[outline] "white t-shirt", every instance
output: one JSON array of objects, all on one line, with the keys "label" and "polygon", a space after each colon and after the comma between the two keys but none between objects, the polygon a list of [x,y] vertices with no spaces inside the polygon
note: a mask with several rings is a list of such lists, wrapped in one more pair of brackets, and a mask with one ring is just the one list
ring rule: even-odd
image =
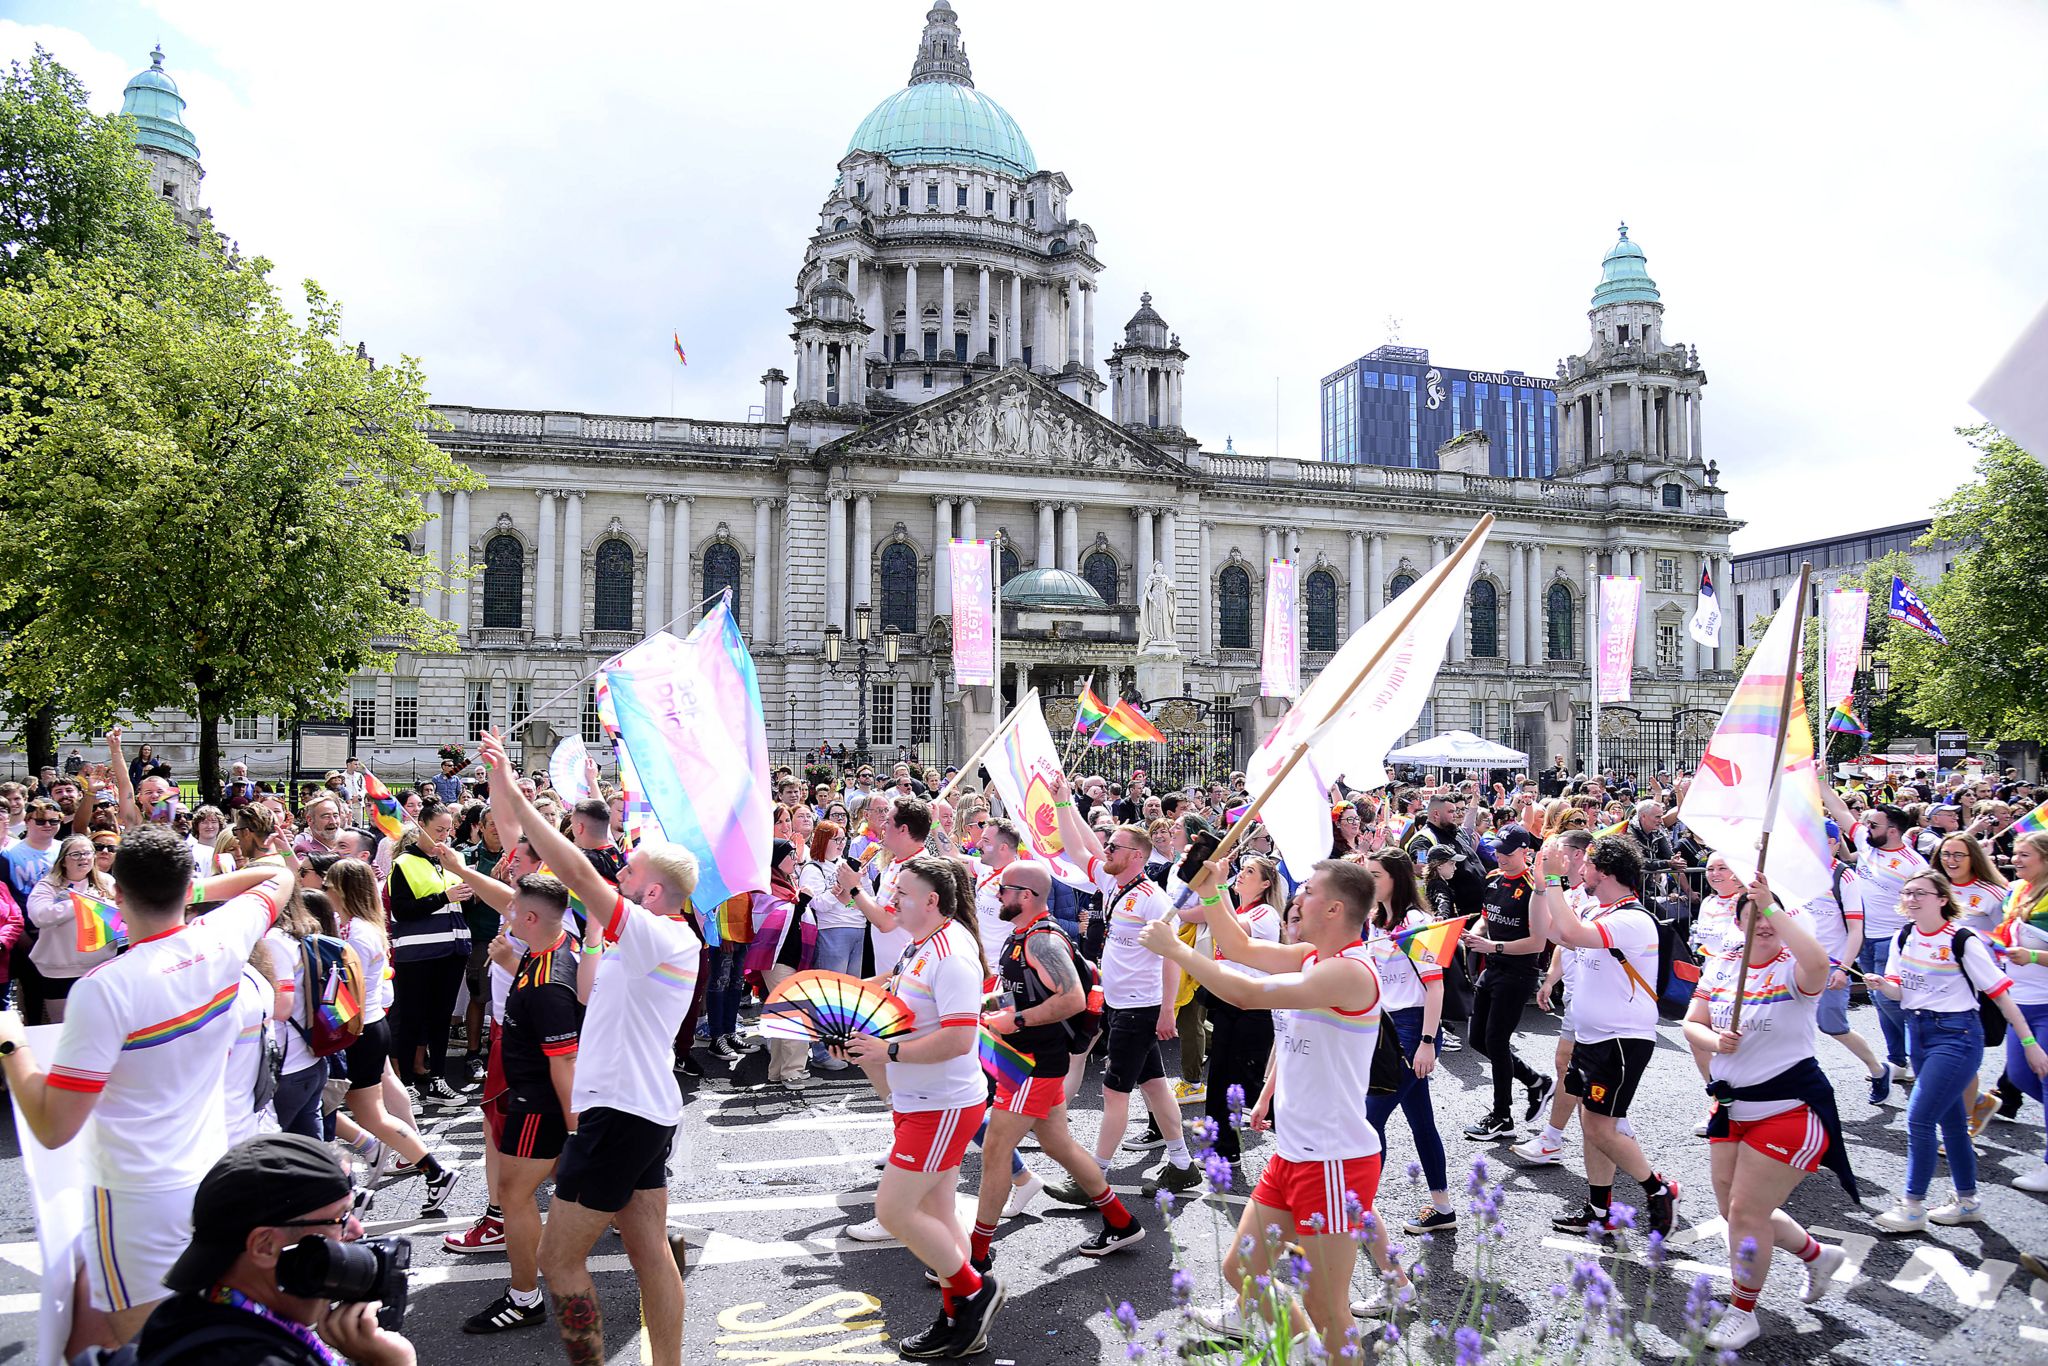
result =
[{"label": "white t-shirt", "polygon": [[[1656,983],[1659,951],[1658,930],[1653,918],[1634,897],[1628,897],[1615,903],[1601,905],[1583,917],[1600,932],[1602,948],[1581,950],[1572,999],[1572,1016],[1575,1041],[1589,1043],[1621,1038],[1655,1038],[1658,1017]],[[1634,972],[1633,977],[1611,952],[1620,948]]]},{"label": "white t-shirt", "polygon": [[1844,963],[1850,925],[1861,926],[1864,920],[1863,882],[1852,868],[1840,863],[1834,866],[1839,875],[1839,899],[1832,888],[1808,906],[1811,928],[1834,963]]},{"label": "white t-shirt", "polygon": [[[1276,944],[1280,941],[1281,924],[1279,912],[1262,900],[1236,912],[1236,918],[1253,941]],[[1212,958],[1219,962],[1226,962],[1235,971],[1254,978],[1261,978],[1271,975],[1265,970],[1228,959],[1213,946],[1213,937],[1206,940],[1209,945]]]},{"label": "white t-shirt", "polygon": [[1089,860],[1086,871],[1102,895],[1106,925],[1101,971],[1105,1005],[1122,1010],[1162,1005],[1162,960],[1137,942],[1144,926],[1152,921],[1175,916],[1171,901],[1153,882],[1142,877],[1127,885],[1120,885],[1098,858]]},{"label": "white t-shirt", "polygon": [[[270,1023],[276,995],[271,981],[254,967],[244,965],[232,1014],[236,1030],[223,1077],[224,1118],[229,1148],[260,1132],[276,1130],[276,1123],[268,1103],[259,1110],[253,1104],[254,1089],[260,1069],[264,1066],[266,1026]],[[280,1022],[278,1028],[290,1028]]]},{"label": "white t-shirt", "polygon": [[[1363,1014],[1329,1009],[1274,1009],[1274,1056],[1276,1060],[1275,1137],[1278,1154],[1292,1162],[1321,1163],[1370,1156],[1382,1150],[1378,1136],[1365,1114],[1371,1067],[1382,1017],[1378,1003]],[[1371,949],[1355,942],[1340,953],[1374,974]],[[1303,972],[1317,960],[1313,951],[1303,962]]]},{"label": "white t-shirt", "polygon": [[195,1187],[228,1146],[221,1101],[224,1071],[236,1031],[234,1008],[245,961],[290,891],[292,875],[281,869],[259,888],[235,897],[202,918],[132,943],[127,953],[80,979],[69,994],[63,1030],[48,1076],[50,1086],[100,1096],[85,1130],[89,1178],[94,1185],[133,1193]]},{"label": "white t-shirt", "polygon": [[285,1046],[283,1072],[288,1076],[323,1061],[312,1052],[300,1032],[301,1028],[310,1029],[307,1002],[298,999],[303,989],[300,984],[304,971],[304,949],[301,943],[281,928],[273,927],[263,936],[272,976],[276,981],[272,994],[284,993],[292,997],[289,1019],[277,1023]]},{"label": "white t-shirt", "polygon": [[[1376,932],[1367,943],[1382,990],[1380,1009],[1387,1013],[1426,1006],[1426,983],[1442,979],[1442,968],[1433,961],[1417,962],[1388,933]],[[1411,912],[1403,928],[1427,923],[1427,916]]]},{"label": "white t-shirt", "polygon": [[[893,1041],[904,1042],[925,1037],[945,1027],[979,1027],[983,967],[971,933],[949,918],[935,932],[909,945],[888,982],[888,989],[902,1000],[912,1013],[913,1029]],[[905,1113],[963,1108],[986,1100],[987,1089],[976,1048],[942,1063],[889,1062],[886,1066],[893,1110]]]},{"label": "white t-shirt", "polygon": [[366,1026],[384,1018],[393,1003],[394,990],[389,962],[389,942],[383,929],[366,919],[357,918],[349,920],[343,935],[355,949],[363,971],[366,998],[364,1020]]},{"label": "white t-shirt", "polygon": [[682,1099],[673,1071],[673,1044],[693,998],[698,972],[701,940],[684,919],[657,916],[619,896],[603,931],[609,946],[601,958],[583,1024],[571,1098],[572,1109],[580,1113],[600,1106],[637,1116],[657,1125],[674,1126],[682,1114]]},{"label": "white t-shirt", "polygon": [[[502,967],[494,960],[487,960],[487,976],[490,994],[488,1009],[491,1021],[502,1025],[507,998],[516,978],[516,967],[509,969]],[[530,951],[525,943],[508,932],[506,938],[517,954],[522,958]]]},{"label": "white t-shirt", "polygon": [[976,897],[975,905],[985,970],[990,975],[997,973],[997,963],[1011,931],[1010,925],[1001,918],[998,886],[1001,870],[975,859],[970,861],[975,881]]},{"label": "white t-shirt", "polygon": [[[1560,980],[1566,1000],[1570,999],[1575,991],[1580,969],[1580,956],[1587,951],[1560,945],[1556,950],[1559,956]],[[1568,911],[1582,921],[1598,909],[1598,902],[1581,886],[1569,886],[1564,889],[1564,898]]]},{"label": "white t-shirt", "polygon": [[1862,879],[1866,934],[1874,939],[1891,938],[1908,922],[1900,908],[1900,892],[1906,880],[1930,868],[1927,861],[1908,845],[1889,852],[1870,845],[1866,823],[1860,822],[1853,828],[1853,843],[1858,852],[1856,870]]},{"label": "white t-shirt", "polygon": [[[2038,966],[2019,961],[2009,961],[2003,966],[2014,982],[2013,999],[2018,1004],[2048,1004],[2048,962]],[[2025,918],[2012,921],[2009,933],[2013,948],[2048,951],[2048,934]],[[2021,881],[2008,890],[2008,901],[2025,894],[2025,883]]]},{"label": "white t-shirt", "polygon": [[1691,939],[1694,948],[1717,954],[1724,945],[1730,931],[1737,928],[1739,921],[1736,907],[1740,894],[1733,896],[1709,895],[1703,899],[1692,926]]},{"label": "white t-shirt", "polygon": [[[1740,1086],[1765,1082],[1815,1054],[1819,992],[1809,995],[1798,987],[1795,958],[1783,948],[1773,960],[1761,965],[1752,964],[1743,982],[1740,1044],[1734,1054],[1712,1054],[1709,1061],[1710,1076]],[[1695,996],[1708,1002],[1710,1019],[1716,1031],[1727,1029],[1732,1015],[1736,980],[1741,964],[1739,944],[1735,953],[1714,956],[1704,965]],[[1802,1103],[1796,1100],[1734,1102],[1730,1118],[1745,1124],[1796,1108]]]},{"label": "white t-shirt", "polygon": [[811,896],[810,906],[820,931],[864,927],[867,922],[859,907],[839,900],[833,889],[838,865],[810,861],[799,869],[799,887]]},{"label": "white t-shirt", "polygon": [[1982,935],[1973,933],[1959,962],[1951,943],[1956,926],[1951,923],[1929,936],[1914,930],[1905,937],[1903,949],[1895,933],[1888,944],[1885,977],[1901,987],[1900,1007],[1948,1013],[1977,1010],[1977,1002],[1971,988],[1992,998],[2012,988],[2013,982],[1993,960]]},{"label": "white t-shirt", "polygon": [[1997,924],[2006,889],[1981,881],[1952,884],[1954,894],[1963,908],[1955,923],[1981,934],[1988,934]]},{"label": "white t-shirt", "polygon": [[[884,964],[892,964],[898,961],[911,942],[910,932],[905,929],[884,930],[869,921],[869,931],[873,952],[873,960],[879,972]],[[879,885],[873,895],[877,904],[893,913],[897,886],[902,866],[899,862],[891,861],[880,874]]]}]

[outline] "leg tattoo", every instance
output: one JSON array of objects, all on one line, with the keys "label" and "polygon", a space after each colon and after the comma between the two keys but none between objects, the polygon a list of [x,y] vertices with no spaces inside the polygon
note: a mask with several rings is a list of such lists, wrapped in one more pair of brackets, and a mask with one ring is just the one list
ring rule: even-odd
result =
[{"label": "leg tattoo", "polygon": [[588,1291],[555,1294],[554,1298],[558,1330],[570,1366],[603,1366],[605,1358],[602,1316],[594,1288]]}]

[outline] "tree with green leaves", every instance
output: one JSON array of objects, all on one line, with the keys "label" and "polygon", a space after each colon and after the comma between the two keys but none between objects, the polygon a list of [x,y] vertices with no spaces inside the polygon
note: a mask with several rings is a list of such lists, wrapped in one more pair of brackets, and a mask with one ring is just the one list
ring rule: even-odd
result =
[{"label": "tree with green leaves", "polygon": [[[1877,658],[1885,658],[1884,651],[1895,625],[1886,614],[1892,576],[1897,575],[1920,591],[1913,565],[1906,554],[1895,552],[1868,563],[1856,573],[1832,573],[1816,566],[1811,582],[1823,593],[1840,588],[1863,588],[1871,602],[1862,645]],[[1889,691],[1881,697],[1875,694],[1867,677],[1851,708],[1871,734],[1867,747],[1880,752],[1892,739],[1915,732],[1894,670]],[[1818,716],[1825,725],[1821,697],[1820,621],[1809,611],[1803,624],[1802,662],[1804,699],[1810,724]],[[1847,736],[1831,735],[1822,730],[1829,758],[1836,762],[1862,751],[1864,743]],[[1749,628],[1760,641],[1777,615],[1769,612],[1757,618]],[[1756,648],[1748,645],[1738,655],[1737,670],[1745,669]]]}]

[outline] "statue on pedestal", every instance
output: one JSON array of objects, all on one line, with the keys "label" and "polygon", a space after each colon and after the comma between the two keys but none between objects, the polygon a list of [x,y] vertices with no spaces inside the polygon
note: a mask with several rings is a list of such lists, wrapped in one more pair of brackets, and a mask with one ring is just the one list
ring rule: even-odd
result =
[{"label": "statue on pedestal", "polygon": [[1145,588],[1139,616],[1139,653],[1178,654],[1174,584],[1163,565],[1155,562]]}]

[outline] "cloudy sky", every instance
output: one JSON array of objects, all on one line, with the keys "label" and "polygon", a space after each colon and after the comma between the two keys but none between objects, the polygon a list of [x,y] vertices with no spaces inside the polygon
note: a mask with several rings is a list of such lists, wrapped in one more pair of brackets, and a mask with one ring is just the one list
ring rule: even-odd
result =
[{"label": "cloudy sky", "polygon": [[[1016,116],[1042,165],[1069,175],[1073,210],[1099,233],[1109,333],[1148,289],[1190,353],[1187,424],[1210,448],[1314,456],[1320,377],[1398,333],[1443,365],[1545,374],[1587,340],[1584,310],[1618,220],[1627,219],[1666,300],[1666,337],[1695,344],[1710,377],[1703,425],[1747,549],[1915,518],[1968,473],[1967,397],[2048,295],[2048,7],[2028,0],[1667,5],[1415,3],[1221,5],[1205,0],[956,0],[978,86]],[[380,355],[419,355],[441,402],[742,419],[768,366],[788,368],[793,276],[849,135],[867,110],[907,80],[925,0],[778,3],[277,5],[273,0],[7,0],[0,59],[44,45],[81,75],[105,111],[160,38],[185,96],[217,225],[292,281],[310,275],[345,302],[347,330]],[[691,364],[676,366],[670,331],[682,333]]]}]

